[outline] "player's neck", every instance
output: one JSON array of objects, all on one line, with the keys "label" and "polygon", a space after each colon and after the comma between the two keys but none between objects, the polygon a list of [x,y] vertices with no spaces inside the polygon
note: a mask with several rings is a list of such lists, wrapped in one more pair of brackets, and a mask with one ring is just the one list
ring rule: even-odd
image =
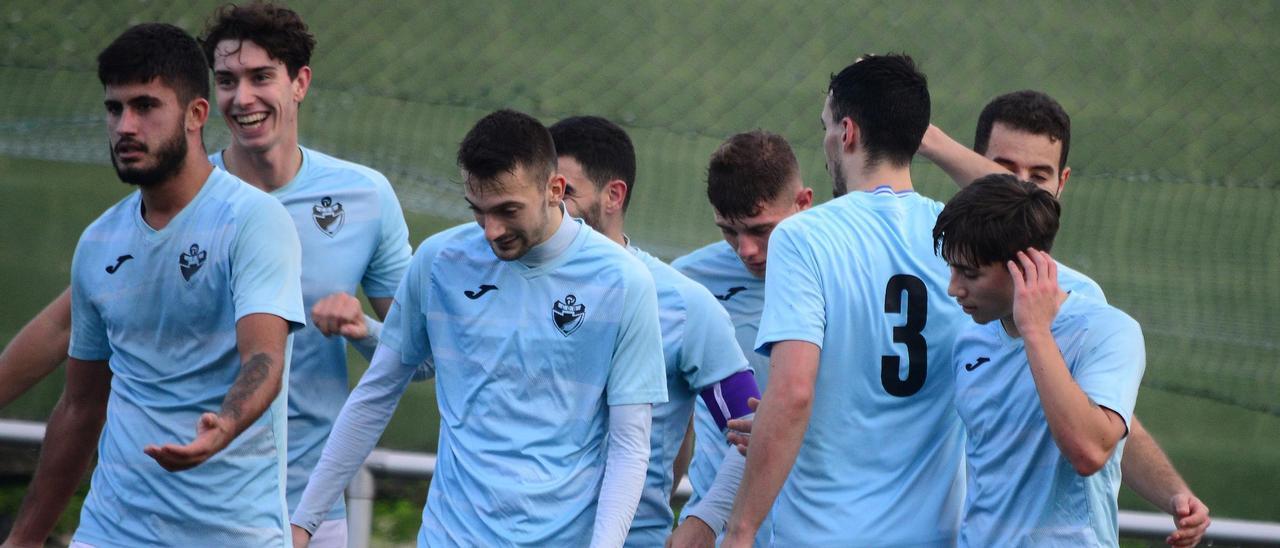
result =
[{"label": "player's neck", "polygon": [[261,190],[271,192],[283,187],[290,183],[300,170],[304,158],[295,138],[264,151],[250,151],[238,146],[233,142],[224,152],[224,162],[229,172]]},{"label": "player's neck", "polygon": [[173,178],[157,184],[140,188],[142,207],[141,213],[146,224],[156,230],[163,229],[194,199],[208,179],[213,167],[205,155],[202,146],[191,147],[183,166]]},{"label": "player's neck", "polygon": [[562,208],[552,213],[550,223],[553,228],[549,228],[546,238],[532,246],[518,261],[528,268],[535,268],[548,263],[559,257],[572,243],[576,238],[581,225],[571,219]]},{"label": "player's neck", "polygon": [[620,245],[626,248],[628,242],[625,234],[623,218],[621,216],[613,217],[606,216],[603,222],[604,226],[600,227],[595,227],[599,232]]},{"label": "player's neck", "polygon": [[848,191],[870,191],[882,187],[888,187],[896,192],[913,191],[913,187],[909,166],[898,167],[887,165],[883,163],[872,168],[863,170],[854,177],[850,177],[848,181]]}]

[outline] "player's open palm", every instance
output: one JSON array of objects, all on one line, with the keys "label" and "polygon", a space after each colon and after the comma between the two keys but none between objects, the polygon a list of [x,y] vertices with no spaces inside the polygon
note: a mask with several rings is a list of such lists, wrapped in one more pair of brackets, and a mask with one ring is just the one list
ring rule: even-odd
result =
[{"label": "player's open palm", "polygon": [[1048,332],[1061,304],[1061,292],[1057,280],[1057,264],[1047,253],[1030,248],[1018,253],[1016,259],[1007,264],[1014,285],[1013,308],[1013,319],[1020,333],[1037,332]]},{"label": "player's open palm", "polygon": [[230,443],[234,426],[230,420],[224,419],[213,413],[203,413],[197,424],[197,437],[188,445],[166,444],[162,446],[148,445],[143,451],[158,462],[162,467],[171,472],[186,470],[200,465]]}]

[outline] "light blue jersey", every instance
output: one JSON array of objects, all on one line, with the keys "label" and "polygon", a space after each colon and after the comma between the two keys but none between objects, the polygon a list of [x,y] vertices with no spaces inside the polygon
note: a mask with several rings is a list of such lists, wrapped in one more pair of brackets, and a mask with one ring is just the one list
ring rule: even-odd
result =
[{"label": "light blue jersey", "polygon": [[1087,276],[1065,265],[1059,261],[1057,262],[1058,272],[1058,283],[1060,288],[1067,292],[1088,297],[1104,303],[1107,302],[1102,289],[1096,282]]},{"label": "light blue jersey", "polygon": [[424,510],[419,546],[585,545],[590,539],[605,466],[608,406],[666,402],[667,398],[655,286],[647,267],[625,249],[574,219],[563,223],[578,223],[577,234],[564,252],[535,268],[496,259],[478,224],[469,224],[432,236],[417,250],[382,332],[382,344],[400,353],[404,368],[403,384],[426,358],[434,358],[438,407],[441,418],[437,463]]},{"label": "light blue jersey", "polygon": [[[734,326],[736,339],[755,374],[756,381],[761,391],[765,390],[768,378],[769,358],[754,351],[760,320],[764,305],[765,280],[749,273],[730,245],[720,240],[696,250],[673,261],[672,266],[682,273],[710,290],[722,306],[729,314]],[[688,474],[694,493],[685,507],[694,506],[711,487],[719,467],[727,452],[736,450],[727,443],[724,433],[719,429],[703,401],[698,399],[694,411],[695,447]],[[766,537],[768,523],[767,519],[756,539],[759,546]]]},{"label": "light blue jersey", "polygon": [[748,370],[747,361],[737,345],[730,317],[708,290],[644,251],[630,248],[647,268],[655,281],[666,371],[668,402],[654,407],[649,464],[643,493],[626,541],[628,547],[661,547],[670,535],[674,516],[670,504],[673,464],[681,444],[700,391],[738,372]]},{"label": "light blue jersey", "polygon": [[[960,539],[963,546],[1118,546],[1117,506],[1123,439],[1100,471],[1086,478],[1079,475],[1057,446],[1050,431],[1028,363],[1022,338],[1012,339],[997,320],[981,326],[972,326],[958,338],[953,366],[956,375],[955,404],[967,430],[968,487]],[[1092,402],[1118,413],[1129,425],[1145,364],[1144,342],[1138,323],[1124,313],[1104,303],[1072,293],[1062,305],[1050,329],[1074,380]]]},{"label": "light blue jersey", "polygon": [[[199,416],[206,412],[217,412],[241,369],[235,330],[236,321],[250,314],[271,314],[289,321],[295,329],[305,320],[299,283],[300,253],[297,236],[283,207],[277,201],[216,167],[195,197],[161,231],[150,228],[141,216],[141,194],[134,192],[108,210],[85,230],[74,256],[72,270],[72,332],[68,355],[84,361],[106,361],[113,374],[105,426],[98,444],[98,462],[73,540],[99,547],[158,545],[183,546],[286,546],[290,541],[284,494],[287,383],[265,413],[227,447],[201,465],[182,472],[168,472],[142,450],[148,444],[191,443]],[[289,352],[286,344],[285,373],[287,382]]]},{"label": "light blue jersey", "polygon": [[774,546],[847,546],[950,545],[955,541],[963,497],[963,432],[951,401],[954,378],[950,366],[955,335],[971,321],[946,293],[950,275],[947,264],[934,254],[931,232],[943,205],[912,192],[896,193],[884,186],[870,192],[854,192],[790,217],[779,224],[770,237],[765,306],[756,347],[765,354],[777,341],[807,341],[821,348],[811,419],[796,461],[772,509]]},{"label": "light blue jersey", "polygon": [[[320,456],[332,425],[348,394],[347,355],[344,337],[326,337],[310,323],[310,310],[318,300],[340,291],[354,295],[359,285],[370,298],[392,298],[412,256],[407,227],[399,203],[388,180],[375,170],[301,147],[302,165],[292,181],[271,193],[289,212],[302,246],[302,291],[309,325],[294,336],[288,415],[288,452],[287,497],[291,514],[296,508],[308,478]],[[342,497],[325,519],[345,518]],[[222,152],[209,156],[214,165],[224,167]]]}]

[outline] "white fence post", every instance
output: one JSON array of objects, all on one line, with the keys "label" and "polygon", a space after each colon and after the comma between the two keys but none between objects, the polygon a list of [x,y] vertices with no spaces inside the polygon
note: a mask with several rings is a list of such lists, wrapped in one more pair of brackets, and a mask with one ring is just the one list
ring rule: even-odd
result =
[{"label": "white fence post", "polygon": [[373,514],[373,503],[376,492],[376,480],[366,466],[361,466],[346,489],[346,499],[348,530],[348,548],[368,548],[370,544]]}]

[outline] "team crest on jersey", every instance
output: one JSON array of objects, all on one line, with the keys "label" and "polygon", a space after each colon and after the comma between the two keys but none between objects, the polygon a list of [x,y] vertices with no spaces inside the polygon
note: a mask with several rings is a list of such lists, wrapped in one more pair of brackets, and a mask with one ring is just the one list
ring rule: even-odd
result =
[{"label": "team crest on jersey", "polygon": [[585,305],[577,303],[577,299],[574,294],[569,294],[561,301],[556,301],[553,306],[553,320],[556,327],[563,335],[567,337],[579,328],[583,322],[585,315]]},{"label": "team crest on jersey", "polygon": [[192,243],[187,253],[180,254],[179,261],[180,270],[185,281],[190,281],[192,277],[196,274],[205,263],[207,258],[207,251],[201,250],[198,244]]},{"label": "team crest on jersey", "polygon": [[341,203],[333,201],[331,197],[325,195],[313,208],[312,214],[314,222],[321,232],[330,237],[334,237],[339,232],[343,226],[345,221],[345,212]]}]

